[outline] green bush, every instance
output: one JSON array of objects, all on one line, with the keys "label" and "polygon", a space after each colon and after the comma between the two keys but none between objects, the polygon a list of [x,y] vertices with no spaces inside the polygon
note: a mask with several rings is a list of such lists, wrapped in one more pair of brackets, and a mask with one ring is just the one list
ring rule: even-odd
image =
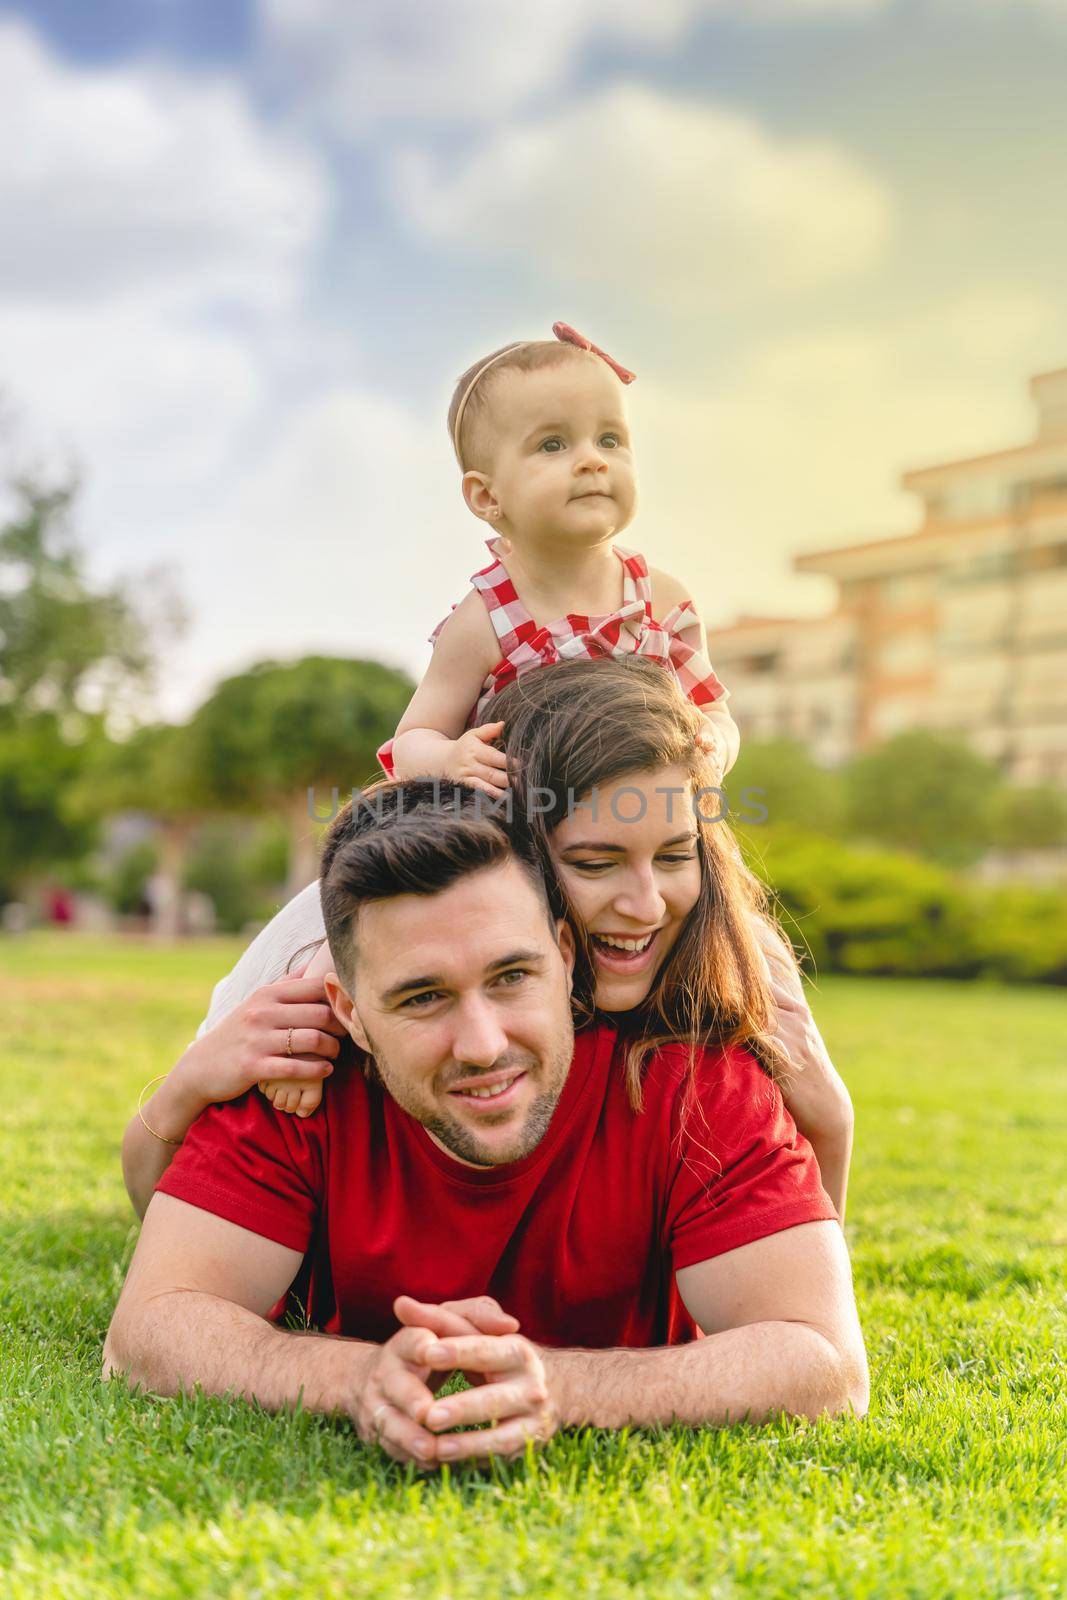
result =
[{"label": "green bush", "polygon": [[724,786],[733,813],[742,817],[760,803],[766,808],[768,824],[773,827],[784,825],[836,833],[844,821],[844,785],[841,773],[818,766],[802,743],[781,739],[759,742],[742,743],[740,755]]},{"label": "green bush", "polygon": [[900,733],[879,746],[856,757],[843,772],[847,801],[847,831],[854,837],[910,851],[952,867],[966,866],[979,859],[992,840],[992,816],[1003,782],[997,767],[962,740],[920,728]]},{"label": "green bush", "polygon": [[983,914],[977,930],[983,971],[1008,980],[1049,982],[1067,984],[1067,896],[1062,889],[1011,885],[982,891]]},{"label": "green bush", "polygon": [[817,970],[869,975],[976,977],[1067,983],[1067,898],[1061,891],[1020,886],[994,888],[973,884],[932,863],[908,855],[846,845],[815,835],[779,829],[760,835],[754,829],[739,837],[748,862],[773,892],[785,929]]},{"label": "green bush", "polygon": [[996,796],[991,815],[991,842],[1005,850],[1016,851],[1053,848],[1067,843],[1067,792],[1051,784],[1007,787]]}]

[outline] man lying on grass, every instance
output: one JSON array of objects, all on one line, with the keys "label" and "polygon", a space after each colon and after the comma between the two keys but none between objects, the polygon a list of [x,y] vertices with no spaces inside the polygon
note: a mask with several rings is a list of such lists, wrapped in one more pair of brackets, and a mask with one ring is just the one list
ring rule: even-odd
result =
[{"label": "man lying on grass", "polygon": [[[575,1033],[570,1004],[575,939],[567,921],[553,919],[539,866],[473,792],[417,783],[384,787],[338,822],[321,886],[324,918],[337,973],[326,989],[363,1062],[333,1073],[322,1109],[308,1120],[278,1115],[257,1092],[207,1110],[197,1119],[154,1194],[104,1349],[104,1368],[163,1394],[191,1388],[345,1415],[396,1459],[423,1464],[514,1455],[564,1425],[725,1424],[782,1412],[808,1416],[867,1408],[867,1371],[844,1240],[811,1153],[755,1059],[744,1050],[699,1051],[668,1044],[645,1067],[641,1112],[630,1107],[616,1031],[599,1021]],[[273,1322],[287,1293],[322,1333],[288,1331]],[[438,1401],[435,1391],[458,1368],[473,1387]]]}]

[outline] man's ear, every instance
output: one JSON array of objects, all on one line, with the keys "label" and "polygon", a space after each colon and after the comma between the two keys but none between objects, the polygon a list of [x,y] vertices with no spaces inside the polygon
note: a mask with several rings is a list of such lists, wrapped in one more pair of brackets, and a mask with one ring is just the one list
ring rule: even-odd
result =
[{"label": "man's ear", "polygon": [[327,998],[335,1014],[360,1049],[367,1053],[372,1053],[366,1033],[355,1009],[353,1000],[341,984],[334,973],[330,973],[323,979]]},{"label": "man's ear", "polygon": [[557,943],[567,971],[569,990],[572,984],[575,961],[575,940],[573,930],[569,922],[563,918],[559,918],[555,923]]}]

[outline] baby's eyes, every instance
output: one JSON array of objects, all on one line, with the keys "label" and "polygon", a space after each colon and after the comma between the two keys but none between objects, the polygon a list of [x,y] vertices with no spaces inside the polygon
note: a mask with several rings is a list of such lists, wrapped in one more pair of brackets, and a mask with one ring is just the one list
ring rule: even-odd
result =
[{"label": "baby's eyes", "polygon": [[[541,451],[545,451],[548,445],[559,444],[562,449],[564,442],[557,436],[553,436],[541,442],[538,448]],[[601,436],[601,444],[606,439],[612,440],[616,449],[620,443],[619,436],[613,433],[609,433]],[[556,451],[548,451],[545,453],[559,453]]]}]

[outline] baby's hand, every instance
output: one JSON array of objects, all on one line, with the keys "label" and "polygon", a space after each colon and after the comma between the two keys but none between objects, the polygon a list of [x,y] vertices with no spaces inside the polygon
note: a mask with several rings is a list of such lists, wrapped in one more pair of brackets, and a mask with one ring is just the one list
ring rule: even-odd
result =
[{"label": "baby's hand", "polygon": [[704,719],[695,735],[695,743],[710,759],[716,785],[721,785],[723,778],[723,771],[725,763],[725,754],[724,741],[716,728]]},{"label": "baby's hand", "polygon": [[259,1089],[273,1105],[275,1110],[308,1118],[318,1107],[322,1098],[323,1091],[321,1082],[309,1082],[292,1079],[259,1082]]},{"label": "baby's hand", "polygon": [[320,1080],[331,1073],[344,1029],[327,1002],[321,977],[287,977],[262,987],[190,1047],[179,1065],[205,1105],[234,1099],[261,1082],[300,1079],[300,1088],[320,1091]]},{"label": "baby's hand", "polygon": [[[278,1111],[303,1117],[311,1116],[322,1100],[322,1082],[288,1076],[259,1082],[259,1089]],[[328,943],[324,942],[304,969],[303,979],[321,982],[327,974],[334,975],[334,964]]]},{"label": "baby's hand", "polygon": [[498,721],[467,730],[458,739],[451,741],[443,766],[442,775],[485,792],[494,799],[501,799],[508,789],[506,752],[495,747],[495,742],[503,731],[504,722]]}]

